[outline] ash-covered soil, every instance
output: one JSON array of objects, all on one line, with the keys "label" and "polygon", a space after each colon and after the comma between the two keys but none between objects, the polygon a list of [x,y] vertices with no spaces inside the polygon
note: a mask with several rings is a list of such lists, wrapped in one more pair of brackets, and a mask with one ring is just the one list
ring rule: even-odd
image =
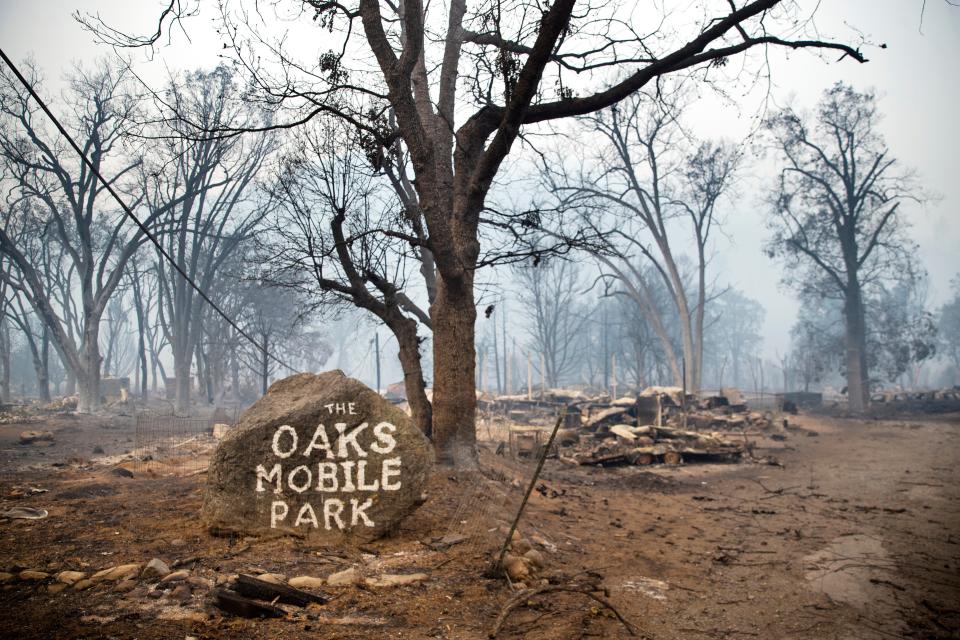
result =
[{"label": "ash-covered soil", "polygon": [[[530,582],[601,581],[611,604],[647,638],[957,638],[960,628],[960,415],[869,421],[803,416],[783,440],[760,440],[756,453],[782,463],[598,468],[572,467],[550,459],[520,525],[521,534],[543,557],[545,566]],[[358,548],[320,548],[295,539],[266,540],[212,537],[197,524],[204,479],[203,473],[174,473],[162,465],[135,467],[121,460],[132,447],[132,418],[58,416],[27,424],[0,425],[0,513],[19,507],[47,510],[47,517],[37,520],[0,518],[0,571],[9,575],[0,586],[0,638],[485,638],[514,592],[506,580],[485,572],[521,495],[526,471],[485,450],[484,473],[436,472],[427,502],[391,536]],[[212,605],[211,591],[240,573],[326,578],[353,568],[360,583],[317,587],[331,602],[302,608],[285,604],[283,619],[251,620],[227,615]],[[552,592],[530,597],[510,614],[499,638],[631,637],[605,607],[577,593]],[[130,564],[139,566],[123,578],[102,580],[78,590],[54,577],[62,571],[81,571],[87,579],[99,570]],[[167,583],[141,575],[144,564],[157,557],[182,577]],[[52,430],[55,442],[17,445],[20,430]],[[401,586],[378,586],[378,577],[418,573],[426,577]],[[117,465],[139,472],[118,475]]]}]

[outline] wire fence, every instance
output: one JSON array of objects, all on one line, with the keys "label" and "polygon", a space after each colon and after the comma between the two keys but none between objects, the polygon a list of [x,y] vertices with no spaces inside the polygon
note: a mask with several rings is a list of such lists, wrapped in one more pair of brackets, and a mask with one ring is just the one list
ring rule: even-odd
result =
[{"label": "wire fence", "polygon": [[218,442],[238,421],[237,410],[231,415],[224,410],[217,410],[212,416],[204,418],[170,415],[138,414],[135,418],[133,458],[133,473],[148,476],[185,476],[196,475],[206,470]]}]

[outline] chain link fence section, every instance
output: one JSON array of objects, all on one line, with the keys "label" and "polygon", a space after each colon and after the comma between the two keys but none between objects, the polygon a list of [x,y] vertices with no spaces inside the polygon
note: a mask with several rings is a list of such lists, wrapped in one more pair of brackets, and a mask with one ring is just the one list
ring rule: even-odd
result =
[{"label": "chain link fence section", "polygon": [[228,417],[216,413],[209,418],[183,417],[172,415],[139,414],[135,416],[134,448],[132,452],[134,472],[139,476],[171,476],[186,477],[200,474],[206,470],[218,442],[225,432],[236,424],[236,416]]}]

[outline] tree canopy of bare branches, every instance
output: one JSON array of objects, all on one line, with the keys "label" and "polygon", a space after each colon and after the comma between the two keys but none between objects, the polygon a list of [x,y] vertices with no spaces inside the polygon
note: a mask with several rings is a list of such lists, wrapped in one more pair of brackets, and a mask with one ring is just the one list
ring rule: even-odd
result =
[{"label": "tree canopy of bare branches", "polygon": [[826,91],[813,117],[804,117],[789,108],[769,119],[767,126],[782,164],[772,208],[770,253],[787,262],[786,281],[799,286],[804,293],[842,299],[845,325],[845,366],[850,410],[862,411],[869,402],[869,383],[867,303],[871,290],[916,271],[912,264],[912,244],[904,232],[907,224],[903,205],[918,201],[921,195],[910,172],[902,169],[878,132],[876,98],[872,92],[861,93],[841,83]]}]

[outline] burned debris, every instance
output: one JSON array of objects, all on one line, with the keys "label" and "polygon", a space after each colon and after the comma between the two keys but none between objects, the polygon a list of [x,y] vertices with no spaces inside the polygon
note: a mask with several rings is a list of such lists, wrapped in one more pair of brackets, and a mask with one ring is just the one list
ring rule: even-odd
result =
[{"label": "burned debris", "polygon": [[776,417],[772,411],[751,411],[739,390],[731,389],[700,398],[675,387],[649,387],[635,397],[623,397],[613,400],[603,396],[591,397],[562,391],[551,393],[549,401],[529,402],[512,396],[488,400],[488,408],[493,411],[500,409],[511,424],[508,431],[509,449],[517,457],[531,457],[544,445],[547,435],[539,425],[542,415],[567,402],[563,428],[558,431],[554,454],[560,461],[568,464],[605,466],[695,463],[700,462],[736,462],[750,455],[750,441],[747,436],[781,432],[788,424],[788,420]]}]

